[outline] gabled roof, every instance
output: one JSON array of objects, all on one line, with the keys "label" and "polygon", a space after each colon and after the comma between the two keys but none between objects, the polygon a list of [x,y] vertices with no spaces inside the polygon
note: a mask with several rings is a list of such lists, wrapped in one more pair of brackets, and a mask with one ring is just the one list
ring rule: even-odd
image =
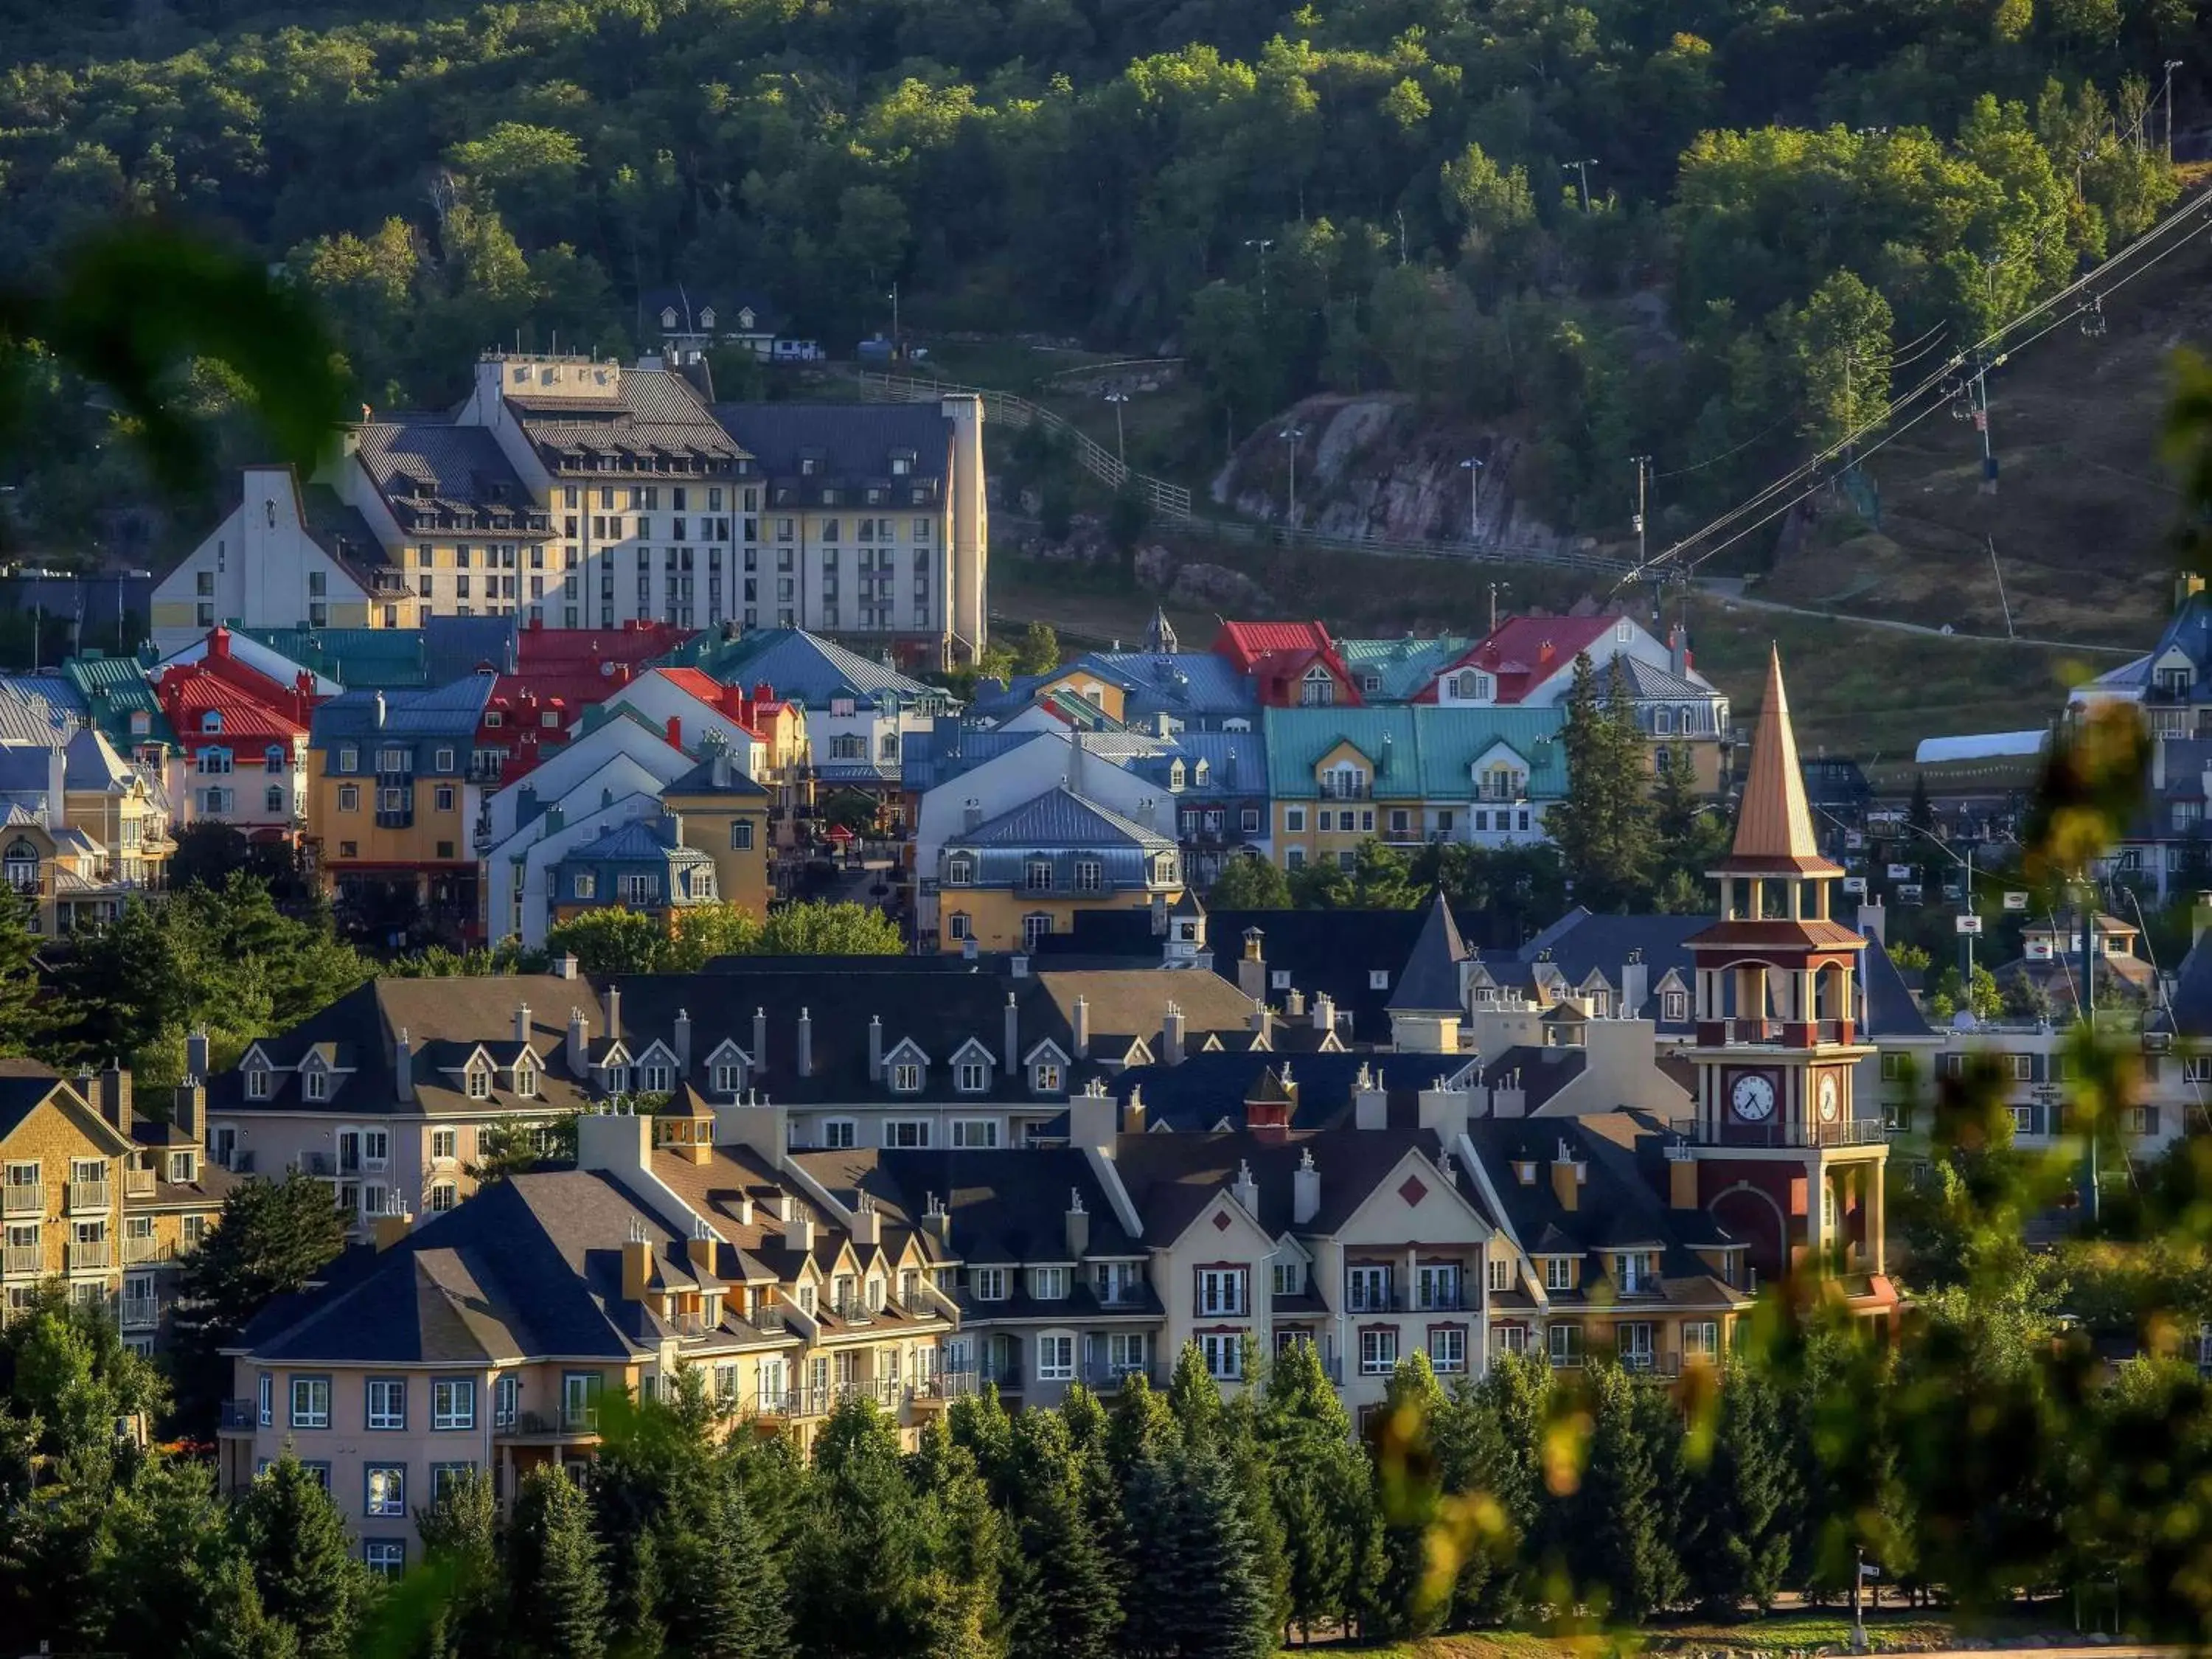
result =
[{"label": "gabled roof", "polygon": [[1458,967],[1469,955],[1441,890],[1437,890],[1426,911],[1419,933],[1387,1007],[1393,1012],[1461,1012],[1462,1008]]},{"label": "gabled roof", "polygon": [[1613,613],[1581,616],[1510,617],[1475,646],[1439,672],[1439,678],[1463,666],[1479,669],[1496,678],[1496,702],[1509,705],[1518,702],[1613,631],[1620,617]]},{"label": "gabled roof", "polygon": [[[891,492],[883,506],[912,510],[912,489],[921,487],[935,502],[949,471],[953,423],[933,404],[718,404],[712,411],[726,434],[758,461],[772,488],[790,487],[811,501],[823,487],[844,489],[875,485]],[[910,471],[894,476],[891,459],[896,452],[910,458]],[[865,508],[865,500],[841,496],[838,504]],[[801,472],[805,459],[814,461],[812,472]]]},{"label": "gabled roof", "polygon": [[404,529],[428,520],[453,522],[460,532],[523,537],[550,535],[550,525],[489,428],[458,424],[442,416],[418,416],[367,422],[353,428],[356,459]]},{"label": "gabled roof", "polygon": [[1472,795],[1474,764],[1503,743],[1528,766],[1528,787],[1533,799],[1562,797],[1566,787],[1563,708],[1551,706],[1516,708],[1415,704],[1368,708],[1270,708],[1263,715],[1271,793],[1279,799],[1315,799],[1320,791],[1316,769],[1339,744],[1349,744],[1375,766],[1374,793],[1379,798],[1466,800]]},{"label": "gabled roof", "polygon": [[419,692],[354,690],[326,702],[315,710],[311,730],[313,746],[320,748],[341,738],[366,739],[447,738],[460,742],[473,738],[495,682],[490,675],[471,675],[447,685]]},{"label": "gabled roof", "polygon": [[52,745],[58,744],[88,716],[83,696],[67,678],[51,675],[0,676],[0,740]]},{"label": "gabled roof", "polygon": [[728,640],[705,633],[657,660],[658,665],[697,667],[724,684],[769,684],[781,696],[816,712],[826,712],[833,699],[850,696],[864,705],[888,696],[902,706],[948,707],[948,694],[830,641],[795,628],[751,630]]},{"label": "gabled roof", "polygon": [[1127,718],[1136,721],[1162,713],[1183,720],[1250,716],[1257,713],[1258,701],[1244,675],[1226,658],[1211,652],[1165,653],[1125,651],[1087,652],[1056,671],[1056,678],[1085,672],[1119,686],[1124,691]]},{"label": "gabled roof", "polygon": [[[1476,641],[1466,636],[1445,635],[1423,640],[1409,635],[1398,639],[1347,639],[1336,641],[1338,653],[1362,685],[1363,695],[1381,702],[1407,702],[1431,685],[1444,669],[1464,655]],[[1380,679],[1382,684],[1370,691],[1364,687],[1364,680],[1370,676]]]},{"label": "gabled roof", "polygon": [[948,845],[963,848],[1083,848],[1126,846],[1160,852],[1174,852],[1176,843],[1170,838],[1058,785],[1030,800],[948,841]]},{"label": "gabled roof", "polygon": [[714,417],[683,375],[665,368],[629,368],[608,371],[620,376],[617,396],[607,398],[537,395],[531,387],[502,388],[502,398],[550,469],[560,470],[575,452],[647,457],[659,454],[731,463],[746,453]]}]

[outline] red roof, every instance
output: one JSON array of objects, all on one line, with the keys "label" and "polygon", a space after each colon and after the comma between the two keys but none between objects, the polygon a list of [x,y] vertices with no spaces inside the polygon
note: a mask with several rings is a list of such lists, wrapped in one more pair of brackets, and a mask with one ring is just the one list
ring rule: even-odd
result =
[{"label": "red roof", "polygon": [[1351,673],[1322,623],[1314,621],[1299,623],[1224,623],[1213,649],[1253,681],[1256,696],[1265,707],[1295,707],[1302,702],[1301,684],[1316,662],[1326,668],[1335,682],[1334,702],[1354,707],[1363,703],[1357,677]]},{"label": "red roof", "polygon": [[[1510,618],[1439,673],[1439,680],[1462,667],[1474,667],[1492,674],[1497,680],[1496,702],[1514,705],[1601,640],[1620,619],[1613,614],[1582,617],[1525,617]],[[1436,702],[1434,682],[1415,701]]]},{"label": "red roof", "polygon": [[[188,754],[210,744],[233,749],[281,744],[288,748],[307,737],[313,700],[299,691],[285,691],[253,670],[242,671],[271,691],[264,696],[231,681],[222,670],[241,667],[234,661],[210,659],[173,666],[163,672],[155,690],[162,709]],[[220,731],[207,730],[209,715],[219,716]]]},{"label": "red roof", "polygon": [[692,630],[659,622],[634,620],[609,629],[574,629],[526,626],[517,635],[515,672],[520,674],[549,672],[598,672],[600,663],[624,664],[633,670],[675,649],[692,636]]},{"label": "red roof", "polygon": [[1215,653],[1227,657],[1241,672],[1250,672],[1255,663],[1267,656],[1284,652],[1327,653],[1334,655],[1334,644],[1324,625],[1316,621],[1255,623],[1224,621],[1214,647]]}]

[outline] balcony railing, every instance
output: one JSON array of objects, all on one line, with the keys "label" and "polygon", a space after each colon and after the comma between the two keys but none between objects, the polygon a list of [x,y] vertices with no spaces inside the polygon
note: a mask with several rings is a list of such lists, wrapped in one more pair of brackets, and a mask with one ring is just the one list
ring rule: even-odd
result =
[{"label": "balcony railing", "polygon": [[46,1190],[42,1181],[29,1183],[10,1184],[0,1188],[0,1212],[9,1216],[27,1215],[43,1215],[46,1208]]},{"label": "balcony railing", "polygon": [[496,1434],[522,1437],[553,1437],[588,1436],[598,1432],[598,1410],[593,1407],[553,1413],[519,1410],[507,1418],[495,1420],[495,1431]]},{"label": "balcony railing", "polygon": [[112,1242],[104,1239],[96,1241],[69,1240],[66,1248],[66,1268],[70,1273],[110,1270],[115,1266],[115,1252]]},{"label": "balcony railing", "polygon": [[174,1254],[173,1246],[167,1241],[150,1237],[126,1237],[123,1242],[123,1261],[127,1265],[143,1265],[171,1260]]},{"label": "balcony railing", "polygon": [[259,1426],[258,1411],[255,1402],[250,1400],[235,1399],[222,1401],[220,1406],[219,1431],[227,1433],[251,1433]]},{"label": "balcony railing", "polygon": [[1325,777],[1321,781],[1319,798],[1327,800],[1364,800],[1371,798],[1371,785],[1365,778],[1342,779]]},{"label": "balcony railing", "polygon": [[101,1179],[87,1181],[73,1180],[68,1183],[68,1205],[71,1212],[108,1209],[112,1203],[112,1188],[108,1181]]},{"label": "balcony railing", "polygon": [[1669,1120],[1670,1132],[1684,1139],[1703,1145],[1776,1149],[1788,1147],[1826,1148],[1884,1144],[1892,1132],[1885,1118],[1856,1118],[1838,1122],[1807,1124],[1801,1132],[1778,1122],[1747,1124],[1724,1119],[1715,1134],[1705,1133],[1695,1117],[1679,1117]]},{"label": "balcony railing", "polygon": [[40,1276],[45,1270],[45,1251],[40,1244],[9,1244],[0,1249],[0,1276],[11,1279]]},{"label": "balcony railing", "polygon": [[1081,1379],[1087,1388],[1101,1391],[1121,1389],[1132,1376],[1142,1376],[1155,1388],[1164,1387],[1164,1380],[1158,1368],[1147,1363],[1116,1363],[1092,1361],[1082,1366]]},{"label": "balcony railing", "polygon": [[131,1169],[125,1171],[125,1191],[126,1198],[150,1198],[155,1194],[155,1174],[149,1170]]},{"label": "balcony railing", "polygon": [[877,1379],[860,1379],[836,1384],[834,1390],[838,1401],[868,1400],[884,1408],[896,1408],[907,1397],[907,1386],[896,1380]]},{"label": "balcony railing", "polygon": [[913,1389],[915,1398],[949,1400],[972,1396],[976,1389],[976,1372],[963,1370],[943,1370],[917,1380]]},{"label": "balcony railing", "polygon": [[161,1312],[161,1302],[159,1297],[125,1295],[121,1301],[120,1325],[123,1329],[131,1331],[153,1329],[159,1326]]}]

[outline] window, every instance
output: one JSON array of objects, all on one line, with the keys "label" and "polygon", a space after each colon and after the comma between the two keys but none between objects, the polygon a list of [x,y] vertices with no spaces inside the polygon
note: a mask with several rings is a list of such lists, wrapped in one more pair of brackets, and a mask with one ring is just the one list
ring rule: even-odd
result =
[{"label": "window", "polygon": [[1061,1071],[1059,1064],[1050,1061],[1040,1061],[1031,1070],[1031,1085],[1033,1091],[1042,1094],[1057,1092],[1061,1086]]},{"label": "window", "polygon": [[1549,1328],[1548,1335],[1550,1362],[1554,1367],[1572,1368],[1581,1365],[1583,1354],[1582,1329],[1578,1324],[1555,1323]]},{"label": "window", "polygon": [[856,1144],[856,1123],[854,1120],[842,1118],[826,1120],[821,1124],[822,1145],[828,1149],[852,1149]]},{"label": "window", "polygon": [[955,854],[947,860],[945,883],[949,885],[961,886],[972,884],[974,866],[972,859],[966,854]]},{"label": "window", "polygon": [[290,1403],[289,1426],[295,1429],[326,1429],[330,1426],[331,1383],[328,1377],[295,1377],[290,1381]]},{"label": "window", "polygon": [[670,1068],[665,1064],[653,1063],[640,1067],[641,1085],[643,1091],[649,1094],[666,1094],[672,1087]]},{"label": "window", "polygon": [[1298,833],[1305,830],[1305,809],[1299,807],[1285,808],[1285,826],[1286,832]]},{"label": "window", "polygon": [[1245,1315],[1249,1310],[1247,1297],[1247,1270],[1243,1267],[1201,1269],[1199,1273],[1200,1313],[1210,1316]]},{"label": "window", "polygon": [[267,1427],[273,1425],[274,1377],[270,1374],[265,1372],[259,1375],[258,1387],[258,1419],[259,1426]]},{"label": "window", "polygon": [[495,1427],[513,1427],[519,1415],[520,1380],[519,1376],[509,1375],[495,1378],[494,1394],[494,1418]]},{"label": "window", "polygon": [[434,1503],[441,1502],[453,1496],[463,1481],[473,1476],[477,1467],[472,1462],[447,1462],[430,1464],[431,1497]]},{"label": "window", "polygon": [[1431,1328],[1428,1334],[1428,1353],[1433,1369],[1438,1373],[1460,1372],[1466,1369],[1466,1328],[1461,1326]]},{"label": "window", "polygon": [[371,1378],[366,1384],[367,1427],[372,1430],[393,1431],[404,1430],[406,1426],[405,1382],[404,1379],[383,1379]]},{"label": "window", "polygon": [[337,793],[339,811],[351,812],[360,811],[361,792],[359,786],[348,784],[340,786]]},{"label": "window", "polygon": [[458,1189],[452,1182],[440,1182],[433,1184],[428,1190],[428,1207],[433,1213],[441,1213],[453,1210],[458,1200]]},{"label": "window", "polygon": [[485,1067],[471,1066],[465,1072],[465,1095],[476,1100],[488,1098],[490,1092],[490,1073]]},{"label": "window", "polygon": [[1616,1253],[1613,1258],[1613,1275],[1619,1289],[1624,1294],[1639,1294],[1656,1288],[1646,1255],[1639,1252]]},{"label": "window", "polygon": [[955,1149],[995,1149],[1000,1144],[1000,1122],[994,1119],[954,1119],[951,1127],[952,1144]]},{"label": "window", "polygon": [[918,1092],[921,1087],[922,1068],[919,1064],[909,1061],[900,1061],[890,1067],[890,1086],[894,1091],[904,1093]]},{"label": "window", "polygon": [[453,1127],[434,1128],[431,1133],[431,1154],[434,1158],[449,1160],[458,1157],[458,1130]]},{"label": "window", "polygon": [[981,1301],[996,1301],[1007,1299],[1007,1270],[1002,1267],[973,1267],[970,1275],[970,1291],[974,1299]]},{"label": "window", "polygon": [[1274,1262],[1271,1271],[1272,1292],[1274,1297],[1291,1297],[1303,1293],[1304,1284],[1304,1263],[1295,1259]]},{"label": "window", "polygon": [[1066,1334],[1043,1334],[1036,1339],[1036,1376],[1040,1381],[1068,1381],[1074,1377],[1074,1337]]},{"label": "window", "polygon": [[1085,892],[1097,892],[1103,888],[1103,865],[1098,860],[1085,859],[1076,862],[1074,872],[1074,884],[1077,890]]},{"label": "window", "polygon": [[980,1061],[963,1060],[956,1069],[956,1085],[959,1091],[966,1093],[978,1093],[985,1091],[989,1086],[989,1066]]},{"label": "window", "polygon": [[1686,1358],[1711,1360],[1717,1358],[1719,1344],[1719,1325],[1716,1321],[1685,1322],[1681,1327],[1682,1350]]},{"label": "window", "polygon": [[1387,1266],[1359,1265],[1348,1267],[1346,1275],[1349,1310],[1354,1312],[1387,1311],[1391,1304],[1390,1268]]},{"label": "window", "polygon": [[1456,1310],[1462,1304],[1460,1267],[1454,1264],[1419,1266],[1417,1270],[1417,1288],[1419,1308],[1430,1310]]},{"label": "window", "polygon": [[1688,996],[1685,991],[1669,991],[1664,994],[1662,1000],[1662,1018],[1668,1022],[1680,1022],[1688,1018]]},{"label": "window", "polygon": [[888,1119],[884,1125],[884,1146],[893,1148],[926,1148],[931,1145],[931,1125],[928,1120],[908,1119]]},{"label": "window", "polygon": [[476,1381],[464,1378],[433,1381],[433,1430],[437,1431],[470,1430],[475,1426],[476,1407]]},{"label": "window", "polygon": [[574,896],[579,899],[588,899],[595,897],[596,884],[595,873],[580,871],[575,874],[573,880]]},{"label": "window", "polygon": [[363,1558],[366,1567],[372,1574],[383,1578],[397,1578],[404,1573],[405,1563],[405,1546],[404,1540],[368,1540],[363,1543]]},{"label": "window", "polygon": [[1565,1256],[1550,1256],[1544,1260],[1545,1284],[1547,1291],[1567,1291],[1573,1288],[1572,1259]]},{"label": "window", "polygon": [[1048,891],[1053,884],[1053,872],[1051,860],[1045,859],[1033,859],[1026,861],[1024,874],[1024,889],[1030,891]]},{"label": "window", "polygon": [[1199,1339],[1208,1374],[1217,1380],[1233,1381],[1241,1379],[1243,1336],[1236,1333],[1211,1333],[1202,1334]]},{"label": "window", "polygon": [[1054,1266],[1036,1267],[1030,1270],[1032,1297],[1038,1300],[1064,1300],[1069,1292],[1070,1271],[1066,1267]]},{"label": "window", "polygon": [[1488,1285],[1492,1293],[1508,1292],[1514,1289],[1514,1264],[1510,1258],[1492,1258],[1488,1264]]},{"label": "window", "polygon": [[405,1516],[405,1467],[395,1464],[369,1464],[365,1468],[365,1515],[374,1517]]},{"label": "window", "polygon": [[750,820],[739,819],[732,822],[730,828],[730,844],[732,850],[751,851],[754,842],[754,825]]},{"label": "window", "polygon": [[562,1377],[562,1417],[565,1425],[571,1428],[597,1428],[599,1401],[604,1385],[601,1373],[593,1372],[565,1372]]},{"label": "window", "polygon": [[1031,913],[1024,915],[1022,921],[1024,949],[1032,951],[1036,950],[1041,940],[1050,935],[1053,930],[1053,918],[1047,913]]},{"label": "window", "polygon": [[247,1069],[246,1075],[246,1093],[249,1099],[266,1099],[270,1092],[270,1073],[264,1066],[256,1066]]}]

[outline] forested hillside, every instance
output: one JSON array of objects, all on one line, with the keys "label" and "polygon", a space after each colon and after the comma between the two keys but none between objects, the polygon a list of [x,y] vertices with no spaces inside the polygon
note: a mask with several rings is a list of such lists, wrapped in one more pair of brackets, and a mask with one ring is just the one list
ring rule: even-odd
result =
[{"label": "forested hillside", "polygon": [[[1626,457],[1649,453],[1687,506],[1717,501],[1881,406],[1891,359],[1971,339],[2148,223],[2172,198],[2162,65],[2212,62],[2212,26],[2192,0],[1325,0],[1291,11],[1239,0],[562,0],[529,4],[239,0],[0,0],[0,270],[33,270],[76,230],[112,212],[167,205],[229,224],[325,296],[366,399],[382,407],[452,397],[478,347],[517,338],[617,350],[634,342],[636,292],[671,279],[764,294],[830,343],[887,326],[890,284],[924,326],[1076,333],[1095,345],[1189,353],[1207,396],[1205,431],[1251,426],[1304,391],[1394,386],[1454,415],[1515,422],[1530,445],[1520,484],[1563,525],[1619,524]],[[2186,129],[2198,87],[2185,66],[2174,99]]]}]

